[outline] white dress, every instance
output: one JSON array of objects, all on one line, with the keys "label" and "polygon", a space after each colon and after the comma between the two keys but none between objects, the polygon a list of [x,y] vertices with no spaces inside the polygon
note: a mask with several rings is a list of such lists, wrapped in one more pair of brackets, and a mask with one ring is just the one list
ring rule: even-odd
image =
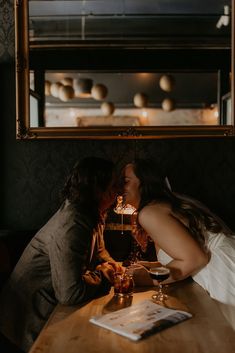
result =
[{"label": "white dress", "polygon": [[[208,232],[207,235],[206,244],[211,254],[210,262],[193,277],[194,281],[203,287],[210,295],[214,299],[215,299],[221,303],[229,304],[235,307],[235,235],[227,236],[222,233],[216,234]],[[173,259],[161,249],[158,252],[158,260],[165,265]]]}]

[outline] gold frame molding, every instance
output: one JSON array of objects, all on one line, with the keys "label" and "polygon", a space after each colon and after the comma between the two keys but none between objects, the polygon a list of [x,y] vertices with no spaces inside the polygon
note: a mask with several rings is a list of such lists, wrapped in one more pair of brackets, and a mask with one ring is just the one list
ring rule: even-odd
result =
[{"label": "gold frame molding", "polygon": [[234,77],[235,55],[235,27],[234,0],[232,0],[232,4],[231,49],[231,78],[232,119],[233,125],[207,126],[186,126],[134,127],[136,128],[128,127],[86,127],[82,128],[76,127],[40,127],[34,128],[30,127],[29,90],[29,49],[28,26],[28,0],[14,0],[15,6],[15,27],[16,49],[16,138],[20,140],[45,139],[151,139],[197,137],[222,137],[234,135],[234,105],[235,99],[234,95],[235,89]]}]

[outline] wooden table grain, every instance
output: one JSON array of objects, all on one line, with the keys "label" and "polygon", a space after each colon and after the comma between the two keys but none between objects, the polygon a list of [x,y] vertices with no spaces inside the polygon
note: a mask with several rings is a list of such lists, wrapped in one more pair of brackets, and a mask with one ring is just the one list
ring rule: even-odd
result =
[{"label": "wooden table grain", "polygon": [[133,353],[226,353],[235,352],[235,332],[227,322],[213,299],[197,284],[189,279],[169,286],[168,289],[169,298],[166,303],[168,307],[186,310],[193,314],[192,318],[137,342],[132,341],[115,333],[95,325],[89,322],[91,316],[107,313],[136,303],[143,299],[150,298],[154,291],[149,288],[143,288],[134,293],[133,297],[128,299],[118,299],[113,296],[113,292],[105,296],[93,300],[86,304],[74,307],[69,307],[58,305],[55,311],[31,348],[30,353],[122,353],[124,352]]}]

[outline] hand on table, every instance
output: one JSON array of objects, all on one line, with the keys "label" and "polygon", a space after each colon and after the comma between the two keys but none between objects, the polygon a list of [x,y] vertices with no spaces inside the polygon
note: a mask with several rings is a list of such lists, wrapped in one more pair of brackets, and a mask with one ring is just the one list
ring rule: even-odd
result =
[{"label": "hand on table", "polygon": [[116,262],[105,262],[100,264],[96,267],[96,271],[97,270],[101,271],[106,278],[113,284],[114,278],[114,273],[117,272],[124,272],[124,268],[119,264]]},{"label": "hand on table", "polygon": [[121,264],[117,262],[108,262],[108,264],[110,264],[113,268],[115,272],[121,272],[121,273],[125,272],[126,269]]}]

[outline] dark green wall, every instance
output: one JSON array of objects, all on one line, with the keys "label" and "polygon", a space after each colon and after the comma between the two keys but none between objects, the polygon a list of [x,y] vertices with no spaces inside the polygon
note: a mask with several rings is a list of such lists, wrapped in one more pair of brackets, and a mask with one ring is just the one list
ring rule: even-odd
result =
[{"label": "dark green wall", "polygon": [[[0,189],[2,198],[1,207],[1,228],[20,229],[35,229],[39,227],[45,222],[58,206],[58,194],[67,173],[76,160],[89,155],[101,156],[112,159],[120,166],[134,157],[134,141],[80,141],[76,140],[72,141],[16,141],[15,136],[15,76],[13,50],[13,37],[14,29],[12,1],[0,1],[0,16],[1,30],[3,34],[0,38],[0,87],[1,91],[0,104],[0,161],[1,165],[0,180]],[[234,205],[235,195],[235,138],[217,138],[205,139],[155,140],[137,141],[136,149],[139,156],[147,156],[162,162],[164,168],[168,171],[168,175],[173,187],[177,191],[189,194],[203,201],[223,218],[231,227],[235,230],[235,209]]]}]

